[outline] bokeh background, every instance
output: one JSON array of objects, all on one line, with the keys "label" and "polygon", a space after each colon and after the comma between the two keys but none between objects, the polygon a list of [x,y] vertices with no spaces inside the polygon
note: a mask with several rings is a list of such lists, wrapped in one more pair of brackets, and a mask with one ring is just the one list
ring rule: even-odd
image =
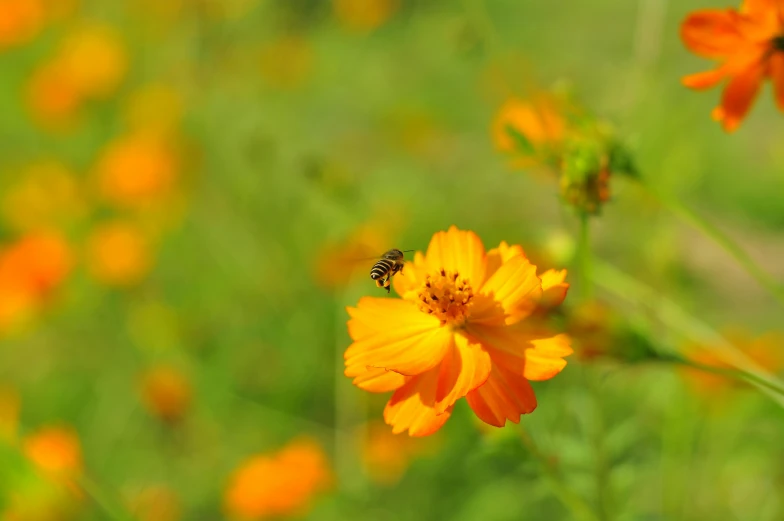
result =
[{"label": "bokeh background", "polygon": [[[156,521],[277,518],[314,519],[449,520],[776,520],[784,518],[784,413],[781,400],[731,378],[697,372],[649,355],[669,348],[712,364],[714,348],[728,341],[774,377],[784,366],[784,307],[711,239],[651,194],[677,199],[736,240],[773,279],[784,280],[784,122],[766,91],[738,132],[727,136],[709,115],[720,94],[687,91],[678,79],[708,66],[682,48],[678,24],[693,9],[728,5],[706,1],[331,0],[0,0],[0,520],[110,519]],[[575,280],[560,321],[575,337],[575,354],[560,377],[535,385],[540,407],[517,425],[497,429],[481,424],[462,402],[444,429],[427,439],[392,436],[381,419],[385,397],[367,396],[342,375],[342,353],[349,344],[345,308],[363,295],[383,296],[367,275],[373,262],[360,260],[392,248],[424,250],[432,234],[453,224],[479,233],[488,248],[505,241],[522,244],[534,263],[572,269],[579,220],[559,200],[557,183],[534,169],[515,169],[494,142],[490,125],[503,103],[548,89],[563,91],[616,127],[646,183],[613,178],[611,201],[591,220],[595,286],[592,301],[580,297],[582,281]]]}]

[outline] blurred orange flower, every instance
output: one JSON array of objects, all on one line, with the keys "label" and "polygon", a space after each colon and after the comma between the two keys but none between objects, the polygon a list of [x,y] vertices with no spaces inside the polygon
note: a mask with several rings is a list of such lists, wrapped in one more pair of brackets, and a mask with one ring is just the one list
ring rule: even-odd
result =
[{"label": "blurred orange flower", "polygon": [[45,20],[45,12],[41,0],[0,0],[0,44],[0,52],[3,48],[25,43],[33,39],[40,31]]},{"label": "blurred orange flower", "polygon": [[148,239],[139,227],[130,222],[115,221],[102,224],[95,228],[88,239],[87,250],[87,266],[92,275],[99,281],[110,286],[130,286],[141,282],[151,269],[152,263],[152,257],[151,246]]},{"label": "blurred orange flower", "polygon": [[749,110],[766,77],[772,79],[774,95],[779,109],[784,111],[784,4],[779,0],[743,0],[740,9],[711,9],[696,11],[686,18],[681,27],[681,36],[686,47],[697,55],[722,62],[716,69],[683,77],[683,84],[694,89],[706,89],[728,80],[720,105],[712,112],[713,118],[722,124],[725,131],[731,132],[737,129]]},{"label": "blurred orange flower", "polygon": [[32,461],[39,470],[56,482],[66,485],[74,491],[79,490],[74,479],[81,473],[83,464],[81,446],[77,434],[72,428],[64,426],[48,426],[24,438],[22,445],[24,454]]},{"label": "blurred orange flower", "polygon": [[[497,149],[503,152],[512,153],[519,150],[519,144],[514,134],[522,136],[535,148],[547,149],[559,147],[566,136],[566,124],[554,100],[545,96],[541,96],[529,101],[525,101],[518,98],[511,98],[501,106],[492,123],[492,136]],[[517,157],[514,166],[526,166],[532,164],[531,159],[527,160]]]},{"label": "blurred orange flower", "polygon": [[[740,330],[729,330],[725,332],[725,338],[742,351],[762,368],[773,373],[778,373],[784,370],[784,354],[780,348],[784,343],[784,333],[772,332],[754,338],[747,332]],[[691,387],[701,395],[710,396],[725,393],[742,385],[740,381],[729,376],[713,373],[707,370],[685,367],[682,371],[683,376]],[[690,344],[684,349],[689,359],[701,365],[723,370],[731,370],[735,368],[717,354],[716,350],[710,347],[697,344]]]},{"label": "blurred orange flower", "polygon": [[61,43],[55,56],[41,66],[32,76],[27,88],[27,101],[33,115],[40,125],[59,130],[68,129],[76,122],[79,109],[86,100],[105,98],[114,93],[124,78],[128,67],[128,59],[118,31],[107,25],[92,24],[81,26],[71,32]]},{"label": "blurred orange flower", "polygon": [[97,178],[100,195],[108,202],[124,207],[135,207],[142,206],[168,198],[174,191],[179,170],[179,159],[176,151],[170,142],[158,136],[142,133],[136,133],[119,138],[108,144],[97,164]]},{"label": "blurred orange flower", "polygon": [[57,61],[49,61],[37,69],[32,75],[26,93],[28,106],[37,123],[47,128],[58,130],[69,130],[77,121],[77,113],[82,101],[81,95],[71,81],[61,63]]},{"label": "blurred orange flower", "polygon": [[142,402],[149,413],[165,421],[172,422],[179,420],[185,415],[190,405],[192,394],[190,382],[183,373],[171,367],[157,366],[146,371],[141,377],[140,393]]},{"label": "blurred orange flower", "polygon": [[18,231],[27,231],[50,227],[60,226],[85,212],[85,208],[80,191],[79,183],[72,172],[62,164],[54,161],[44,161],[30,166],[24,170],[18,182],[8,188],[2,199],[2,211],[5,221]]},{"label": "blurred orange flower", "polygon": [[247,459],[231,476],[224,498],[226,511],[232,518],[248,520],[299,514],[305,512],[316,494],[328,488],[332,479],[326,457],[320,445],[313,440],[303,438],[291,442],[277,453],[269,455],[260,454]]},{"label": "blurred orange flower", "polygon": [[5,328],[25,319],[37,308],[55,287],[61,284],[72,269],[73,261],[70,248],[63,238],[54,233],[40,232],[23,237],[0,252],[0,328]]},{"label": "blurred orange flower", "polygon": [[398,0],[332,0],[333,8],[336,18],[349,30],[360,32],[370,32],[385,23],[395,12],[399,6]]},{"label": "blurred orange flower", "polygon": [[291,35],[267,44],[260,51],[260,69],[262,78],[271,86],[281,89],[293,89],[303,84],[310,74],[313,66],[313,51],[311,45],[304,37]]},{"label": "blurred orange flower", "polygon": [[534,411],[537,403],[529,380],[547,380],[560,372],[566,364],[564,357],[572,353],[569,336],[545,332],[532,320],[525,320],[551,291],[556,291],[555,301],[564,295],[560,283],[554,286],[542,285],[559,279],[547,273],[540,278],[520,247],[502,244],[486,253],[480,238],[472,232],[459,230],[453,226],[447,231],[434,234],[425,256],[418,252],[394,280],[394,287],[401,299],[363,297],[356,308],[349,308],[348,331],[354,342],[345,353],[346,376],[352,377],[355,385],[370,392],[395,391],[384,412],[384,418],[396,434],[405,431],[414,436],[431,435],[446,422],[456,401],[464,396],[479,418],[489,424],[500,427],[508,421],[519,422],[520,415]]},{"label": "blurred orange flower", "polygon": [[182,508],[180,500],[176,493],[168,487],[159,485],[146,487],[130,495],[127,501],[130,511],[136,521],[179,521],[182,517]]},{"label": "blurred orange flower", "polygon": [[398,481],[406,471],[412,459],[433,449],[433,445],[430,438],[426,439],[398,436],[392,433],[388,427],[382,422],[373,421],[367,424],[362,452],[363,463],[366,471],[374,481],[384,484],[392,484]]}]

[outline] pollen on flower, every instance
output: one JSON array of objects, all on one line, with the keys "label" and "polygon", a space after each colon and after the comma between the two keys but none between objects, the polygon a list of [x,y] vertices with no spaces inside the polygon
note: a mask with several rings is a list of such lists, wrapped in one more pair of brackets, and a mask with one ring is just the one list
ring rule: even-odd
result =
[{"label": "pollen on flower", "polygon": [[422,312],[433,315],[440,320],[442,326],[447,325],[458,327],[462,325],[470,314],[470,308],[473,304],[474,292],[468,280],[460,277],[459,273],[455,271],[448,271],[443,268],[434,274],[428,274],[417,295],[418,307]]}]

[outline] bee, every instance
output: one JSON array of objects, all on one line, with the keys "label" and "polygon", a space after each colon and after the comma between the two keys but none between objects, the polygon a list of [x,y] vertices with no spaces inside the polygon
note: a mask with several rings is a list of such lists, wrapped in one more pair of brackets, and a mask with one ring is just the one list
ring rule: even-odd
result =
[{"label": "bee", "polygon": [[402,251],[398,249],[391,249],[383,254],[379,260],[374,265],[371,270],[370,275],[371,279],[375,281],[377,287],[381,287],[386,288],[387,292],[390,293],[390,286],[392,277],[398,272],[402,273],[404,265],[404,253],[409,252],[414,250],[408,250]]}]

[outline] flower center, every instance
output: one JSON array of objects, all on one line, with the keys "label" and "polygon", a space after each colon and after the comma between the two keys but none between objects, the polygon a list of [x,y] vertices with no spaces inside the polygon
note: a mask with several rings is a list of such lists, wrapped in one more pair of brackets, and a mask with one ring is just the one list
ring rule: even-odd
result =
[{"label": "flower center", "polygon": [[781,35],[774,37],[771,42],[772,45],[774,50],[779,51],[784,51],[784,35]]},{"label": "flower center", "polygon": [[441,321],[441,325],[448,325],[458,327],[462,325],[470,313],[470,308],[473,304],[473,290],[467,279],[460,277],[458,272],[442,270],[433,274],[428,274],[417,295],[419,309],[424,312],[435,316]]}]

